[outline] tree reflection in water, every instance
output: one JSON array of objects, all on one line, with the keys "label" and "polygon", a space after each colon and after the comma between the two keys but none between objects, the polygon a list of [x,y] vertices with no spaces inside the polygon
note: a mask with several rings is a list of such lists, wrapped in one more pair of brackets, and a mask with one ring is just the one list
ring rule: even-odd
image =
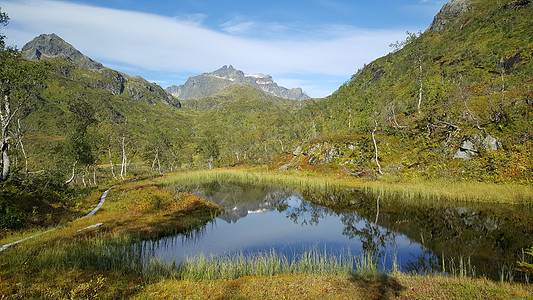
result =
[{"label": "tree reflection in water", "polygon": [[[442,270],[441,263],[458,262],[462,259],[470,261],[475,268],[477,275],[498,279],[502,266],[512,266],[518,259],[522,249],[529,248],[533,239],[533,211],[517,206],[465,203],[454,203],[446,200],[428,199],[405,201],[392,195],[383,196],[375,198],[360,190],[342,190],[321,192],[311,191],[298,191],[284,188],[223,183],[210,183],[198,187],[202,196],[225,207],[225,212],[216,219],[226,221],[218,225],[228,232],[211,229],[207,234],[204,228],[181,236],[182,243],[209,244],[213,246],[228,245],[225,249],[239,248],[238,242],[252,249],[263,249],[288,243],[305,248],[310,241],[318,241],[332,247],[349,247],[353,250],[371,252],[375,258],[389,257],[397,253],[403,271],[424,273]],[[237,228],[228,225],[245,223],[239,227],[239,235],[235,234]],[[255,217],[242,222],[240,220],[255,213]],[[215,234],[212,242],[204,242]],[[212,223],[212,227],[217,227],[217,223]],[[260,223],[270,221],[275,223]],[[282,219],[290,221],[285,223]]]}]

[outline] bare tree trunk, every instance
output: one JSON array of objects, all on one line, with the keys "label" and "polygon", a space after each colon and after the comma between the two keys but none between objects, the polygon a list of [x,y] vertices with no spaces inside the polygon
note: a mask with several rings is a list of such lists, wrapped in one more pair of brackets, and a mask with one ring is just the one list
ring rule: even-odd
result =
[{"label": "bare tree trunk", "polygon": [[122,160],[120,176],[123,181],[125,181],[124,175],[126,175],[127,159],[125,149],[125,136],[123,136],[122,139]]},{"label": "bare tree trunk", "polygon": [[502,98],[501,100],[502,106],[505,98],[504,90],[505,92],[505,84],[504,75],[505,71],[504,68],[502,68],[501,73],[502,86],[501,91]]},{"label": "bare tree trunk", "polygon": [[279,139],[279,141],[281,145],[281,152],[284,153],[285,151],[284,152],[284,147],[283,143],[281,139]]},{"label": "bare tree trunk", "polygon": [[160,150],[156,149],[156,154],[154,158],[153,162],[151,166],[151,171],[149,172],[153,173],[153,171],[156,161],[158,158],[158,151]]},{"label": "bare tree trunk", "polygon": [[350,131],[351,127],[352,111],[351,106],[349,109],[349,115],[348,126],[349,124],[348,128]]},{"label": "bare tree trunk", "polygon": [[0,91],[4,97],[0,101],[0,118],[1,134],[0,139],[1,161],[2,171],[0,174],[0,181],[4,181],[8,179],[10,174],[11,169],[11,165],[9,155],[9,126],[13,118],[17,113],[22,106],[26,99],[21,100],[14,111],[11,111],[11,106],[9,94],[10,94],[10,83],[9,79],[0,81]]},{"label": "bare tree trunk", "polygon": [[85,171],[82,175],[82,181],[85,188],[87,186],[85,181],[85,177],[86,173]]},{"label": "bare tree trunk", "polygon": [[21,147],[21,150],[25,159],[25,172],[27,175],[28,171],[28,158],[24,148],[23,141],[22,143],[23,136],[20,123],[20,119],[17,119],[18,129],[17,128],[18,134],[17,132],[18,138],[18,142]]},{"label": "bare tree trunk", "polygon": [[313,127],[314,137],[316,140],[317,135],[316,128],[315,120],[313,118]]},{"label": "bare tree trunk", "polygon": [[71,178],[66,181],[65,184],[69,184],[70,183],[74,180],[75,176],[75,167],[77,163],[77,161],[75,161],[72,167],[72,174]]},{"label": "bare tree trunk", "polygon": [[419,63],[419,70],[420,72],[419,77],[420,85],[419,92],[418,109],[418,113],[421,114],[421,106],[423,90],[423,84],[422,69],[422,65],[421,58],[420,56],[418,57]]},{"label": "bare tree trunk", "polygon": [[[4,102],[0,107],[1,134],[1,139],[0,141],[2,173],[0,175],[0,181],[4,181],[8,179],[10,172],[9,146],[9,138],[8,128],[10,121],[12,117],[10,107],[9,97],[6,93],[4,96]],[[9,85],[9,82],[5,83]]]},{"label": "bare tree trunk", "polygon": [[378,121],[374,120],[375,123],[375,127],[373,131],[372,132],[372,137],[374,145],[375,151],[375,159],[378,169],[379,174],[383,175],[383,173],[381,169],[381,167],[378,160],[378,151],[377,144],[375,138],[375,133],[377,129],[377,122]]},{"label": "bare tree trunk", "polygon": [[93,166],[93,181],[95,186],[97,186],[96,173],[96,166]]},{"label": "bare tree trunk", "polygon": [[154,160],[151,167],[151,173],[153,173],[153,170],[155,166],[156,161],[157,162],[158,168],[158,174],[161,175],[161,169],[160,162],[158,154],[159,154],[159,149],[156,149],[156,154],[154,158]]},{"label": "bare tree trunk", "polygon": [[108,152],[110,163],[112,175],[114,179],[118,179],[117,178],[114,171],[114,167],[111,154],[111,146],[108,147]]},{"label": "bare tree trunk", "polygon": [[209,169],[212,169],[213,167],[213,156],[210,156],[210,158],[208,160]]},{"label": "bare tree trunk", "polygon": [[158,156],[157,158],[158,170],[159,175],[162,175],[161,168],[160,160]]},{"label": "bare tree trunk", "polygon": [[2,138],[1,144],[2,162],[2,171],[0,179],[0,181],[4,181],[8,179],[9,178],[10,170],[9,146],[9,137],[4,137],[6,138]]}]

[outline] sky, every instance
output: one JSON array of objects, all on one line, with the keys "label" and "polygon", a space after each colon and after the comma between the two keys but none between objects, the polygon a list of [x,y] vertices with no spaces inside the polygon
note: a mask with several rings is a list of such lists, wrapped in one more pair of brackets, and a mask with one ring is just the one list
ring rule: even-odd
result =
[{"label": "sky", "polygon": [[7,43],[20,49],[35,37],[44,33],[55,33],[86,55],[110,68],[132,75],[139,75],[164,87],[184,84],[188,77],[213,71],[225,65],[230,65],[249,74],[269,74],[279,85],[289,88],[301,87],[310,97],[324,97],[334,92],[360,68],[391,51],[390,44],[406,38],[406,32],[425,31],[446,0],[396,0],[366,1],[354,0],[277,0],[261,1],[239,0],[160,0],[156,1],[126,0],[76,0],[66,1],[44,0],[2,0],[0,7],[10,18],[10,24],[2,31],[7,37]]}]

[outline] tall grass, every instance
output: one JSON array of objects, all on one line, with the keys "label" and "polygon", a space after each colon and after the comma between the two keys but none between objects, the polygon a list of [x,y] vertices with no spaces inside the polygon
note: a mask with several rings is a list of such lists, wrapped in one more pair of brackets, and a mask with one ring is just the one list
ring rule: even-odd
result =
[{"label": "tall grass", "polygon": [[207,170],[173,174],[158,179],[155,181],[162,185],[173,185],[177,184],[192,185],[216,181],[222,183],[236,182],[238,183],[260,185],[275,185],[280,187],[293,188],[303,190],[312,190],[323,191],[334,190],[340,188],[342,184],[326,177],[306,176],[296,176],[291,173],[269,172],[260,172],[232,169],[218,169],[214,170]]},{"label": "tall grass", "polygon": [[223,182],[235,182],[247,184],[268,185],[273,185],[301,190],[322,191],[336,190],[340,188],[353,188],[360,189],[371,195],[397,199],[402,201],[429,202],[444,199],[458,201],[515,204],[520,205],[533,206],[533,186],[525,184],[512,183],[508,184],[484,183],[480,182],[449,182],[441,180],[425,180],[415,179],[398,182],[389,180],[385,177],[379,180],[371,181],[348,177],[336,174],[325,174],[291,171],[266,171],[259,169],[247,169],[234,168],[226,169],[204,170],[170,174],[154,180],[159,184],[164,185],[184,184],[186,185],[206,183],[214,181]]},{"label": "tall grass", "polygon": [[179,262],[174,261],[166,262],[159,259],[154,259],[150,243],[143,243],[131,236],[118,235],[111,239],[94,239],[74,242],[66,244],[62,243],[33,252],[8,253],[3,259],[2,263],[10,266],[11,272],[38,272],[48,269],[64,271],[80,269],[94,271],[120,272],[124,274],[154,278],[165,278],[195,280],[232,279],[247,276],[270,276],[280,274],[308,274],[337,277],[354,274],[366,276],[378,274],[377,256],[366,252],[354,257],[350,252],[339,254],[333,254],[313,248],[289,258],[285,255],[274,250],[263,252],[247,254],[243,253],[207,256],[203,254],[185,259]]},{"label": "tall grass", "polygon": [[363,263],[357,264],[357,262],[367,259],[369,256],[363,255],[359,258],[350,254],[342,255],[338,255],[328,254],[314,248],[297,255],[291,259],[286,256],[273,250],[266,252],[245,255],[241,253],[235,255],[211,256],[200,255],[186,259],[184,263],[179,266],[178,271],[181,278],[191,280],[220,279],[231,279],[246,276],[270,276],[278,274],[310,274],[326,276],[339,276],[348,275],[355,271],[363,273],[377,272],[377,269],[358,269],[354,270],[354,264],[363,268],[373,265],[370,263]]}]

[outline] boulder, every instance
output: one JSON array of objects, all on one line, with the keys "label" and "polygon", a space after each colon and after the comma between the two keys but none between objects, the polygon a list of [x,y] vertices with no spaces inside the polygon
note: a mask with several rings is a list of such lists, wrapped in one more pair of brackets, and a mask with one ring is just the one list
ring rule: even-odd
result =
[{"label": "boulder", "polygon": [[490,135],[489,135],[483,140],[482,145],[484,150],[488,152],[490,151],[494,151],[500,149],[501,149],[501,144],[498,139]]},{"label": "boulder", "polygon": [[298,147],[294,150],[293,155],[296,156],[302,152],[302,147],[300,146],[296,146]]},{"label": "boulder", "polygon": [[465,160],[469,160],[473,158],[474,155],[478,153],[477,149],[475,147],[474,143],[473,143],[469,140],[465,140],[462,145],[455,154],[453,158],[456,159],[456,158]]}]

